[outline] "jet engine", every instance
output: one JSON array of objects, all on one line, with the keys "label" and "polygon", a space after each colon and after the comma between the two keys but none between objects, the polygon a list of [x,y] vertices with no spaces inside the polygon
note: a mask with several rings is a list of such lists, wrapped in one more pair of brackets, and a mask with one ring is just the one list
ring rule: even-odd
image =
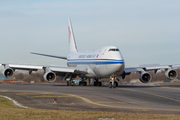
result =
[{"label": "jet engine", "polygon": [[177,71],[172,69],[168,69],[165,73],[166,78],[170,80],[176,79],[176,78],[178,75]]},{"label": "jet engine", "polygon": [[152,79],[152,77],[150,73],[146,72],[142,72],[139,76],[139,80],[143,83],[147,83],[151,81]]},{"label": "jet engine", "polygon": [[54,72],[50,71],[51,72],[46,72],[43,77],[44,77],[44,80],[48,82],[54,82],[56,79],[56,74]]},{"label": "jet engine", "polygon": [[7,68],[5,69],[4,69],[2,73],[4,77],[9,78],[13,77],[14,74],[14,70],[11,68]]}]

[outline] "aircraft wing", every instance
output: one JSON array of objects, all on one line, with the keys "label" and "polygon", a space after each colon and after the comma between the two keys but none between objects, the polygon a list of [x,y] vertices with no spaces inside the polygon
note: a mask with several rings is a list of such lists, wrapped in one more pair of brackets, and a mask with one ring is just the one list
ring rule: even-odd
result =
[{"label": "aircraft wing", "polygon": [[56,73],[54,74],[59,74],[63,75],[61,74],[65,75],[66,73],[79,74],[87,74],[88,72],[88,68],[78,67],[68,67],[52,66],[47,66],[39,65],[23,64],[0,64],[2,66],[4,66],[4,73],[3,73],[5,77],[12,77],[10,76],[6,76],[6,73],[7,75],[11,73],[7,73],[9,72],[12,72],[12,76],[15,70],[28,70],[29,72],[30,75],[32,71],[43,70],[44,70],[45,73],[49,72],[53,72],[53,74]]},{"label": "aircraft wing", "polygon": [[67,57],[61,56],[50,55],[46,54],[38,53],[31,52],[31,54],[34,54],[44,56],[57,58],[63,59],[67,60]]},{"label": "aircraft wing", "polygon": [[149,66],[135,67],[127,67],[123,70],[125,70],[125,73],[137,72],[150,71],[155,70],[157,73],[157,70],[166,69],[175,69],[180,67],[180,65],[176,64],[178,65],[159,65]]},{"label": "aircraft wing", "polygon": [[124,73],[121,75],[123,79],[127,76],[125,75],[129,75],[133,72],[138,72],[140,73],[139,78],[142,83],[147,83],[151,81],[152,79],[152,78],[151,74],[146,71],[154,71],[156,74],[158,70],[160,70],[164,69],[165,71],[165,77],[170,80],[172,80],[176,78],[177,78],[178,73],[177,72],[177,71],[173,69],[175,69],[180,68],[180,65],[153,65],[155,66],[150,66],[134,67],[127,67],[124,69]]}]

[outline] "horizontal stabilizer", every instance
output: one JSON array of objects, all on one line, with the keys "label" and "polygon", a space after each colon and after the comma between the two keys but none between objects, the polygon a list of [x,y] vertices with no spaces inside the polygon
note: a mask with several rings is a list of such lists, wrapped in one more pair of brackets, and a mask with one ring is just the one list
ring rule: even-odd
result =
[{"label": "horizontal stabilizer", "polygon": [[63,59],[67,60],[67,57],[62,56],[58,56],[45,54],[37,53],[31,52],[31,54],[34,54],[44,56],[57,58]]}]

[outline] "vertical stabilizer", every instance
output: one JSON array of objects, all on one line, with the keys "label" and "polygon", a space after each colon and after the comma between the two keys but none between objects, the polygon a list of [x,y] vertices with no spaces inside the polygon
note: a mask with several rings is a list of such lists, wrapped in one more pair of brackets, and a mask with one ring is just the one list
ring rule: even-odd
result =
[{"label": "vertical stabilizer", "polygon": [[70,18],[68,18],[68,23],[69,23],[68,27],[69,35],[69,42],[70,52],[77,52],[77,49],[75,40],[73,31]]}]

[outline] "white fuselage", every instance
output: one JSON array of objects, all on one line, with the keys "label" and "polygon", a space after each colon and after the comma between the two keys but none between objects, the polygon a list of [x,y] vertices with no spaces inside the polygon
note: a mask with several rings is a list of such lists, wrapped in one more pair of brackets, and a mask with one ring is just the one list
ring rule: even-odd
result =
[{"label": "white fuselage", "polygon": [[67,65],[70,67],[87,67],[88,69],[88,74],[87,74],[83,77],[99,78],[103,78],[108,77],[112,75],[121,75],[124,71],[124,60],[121,53],[117,47],[113,46],[107,46],[95,51],[85,52],[83,52],[69,53],[67,57],[68,61],[67,60]]}]

